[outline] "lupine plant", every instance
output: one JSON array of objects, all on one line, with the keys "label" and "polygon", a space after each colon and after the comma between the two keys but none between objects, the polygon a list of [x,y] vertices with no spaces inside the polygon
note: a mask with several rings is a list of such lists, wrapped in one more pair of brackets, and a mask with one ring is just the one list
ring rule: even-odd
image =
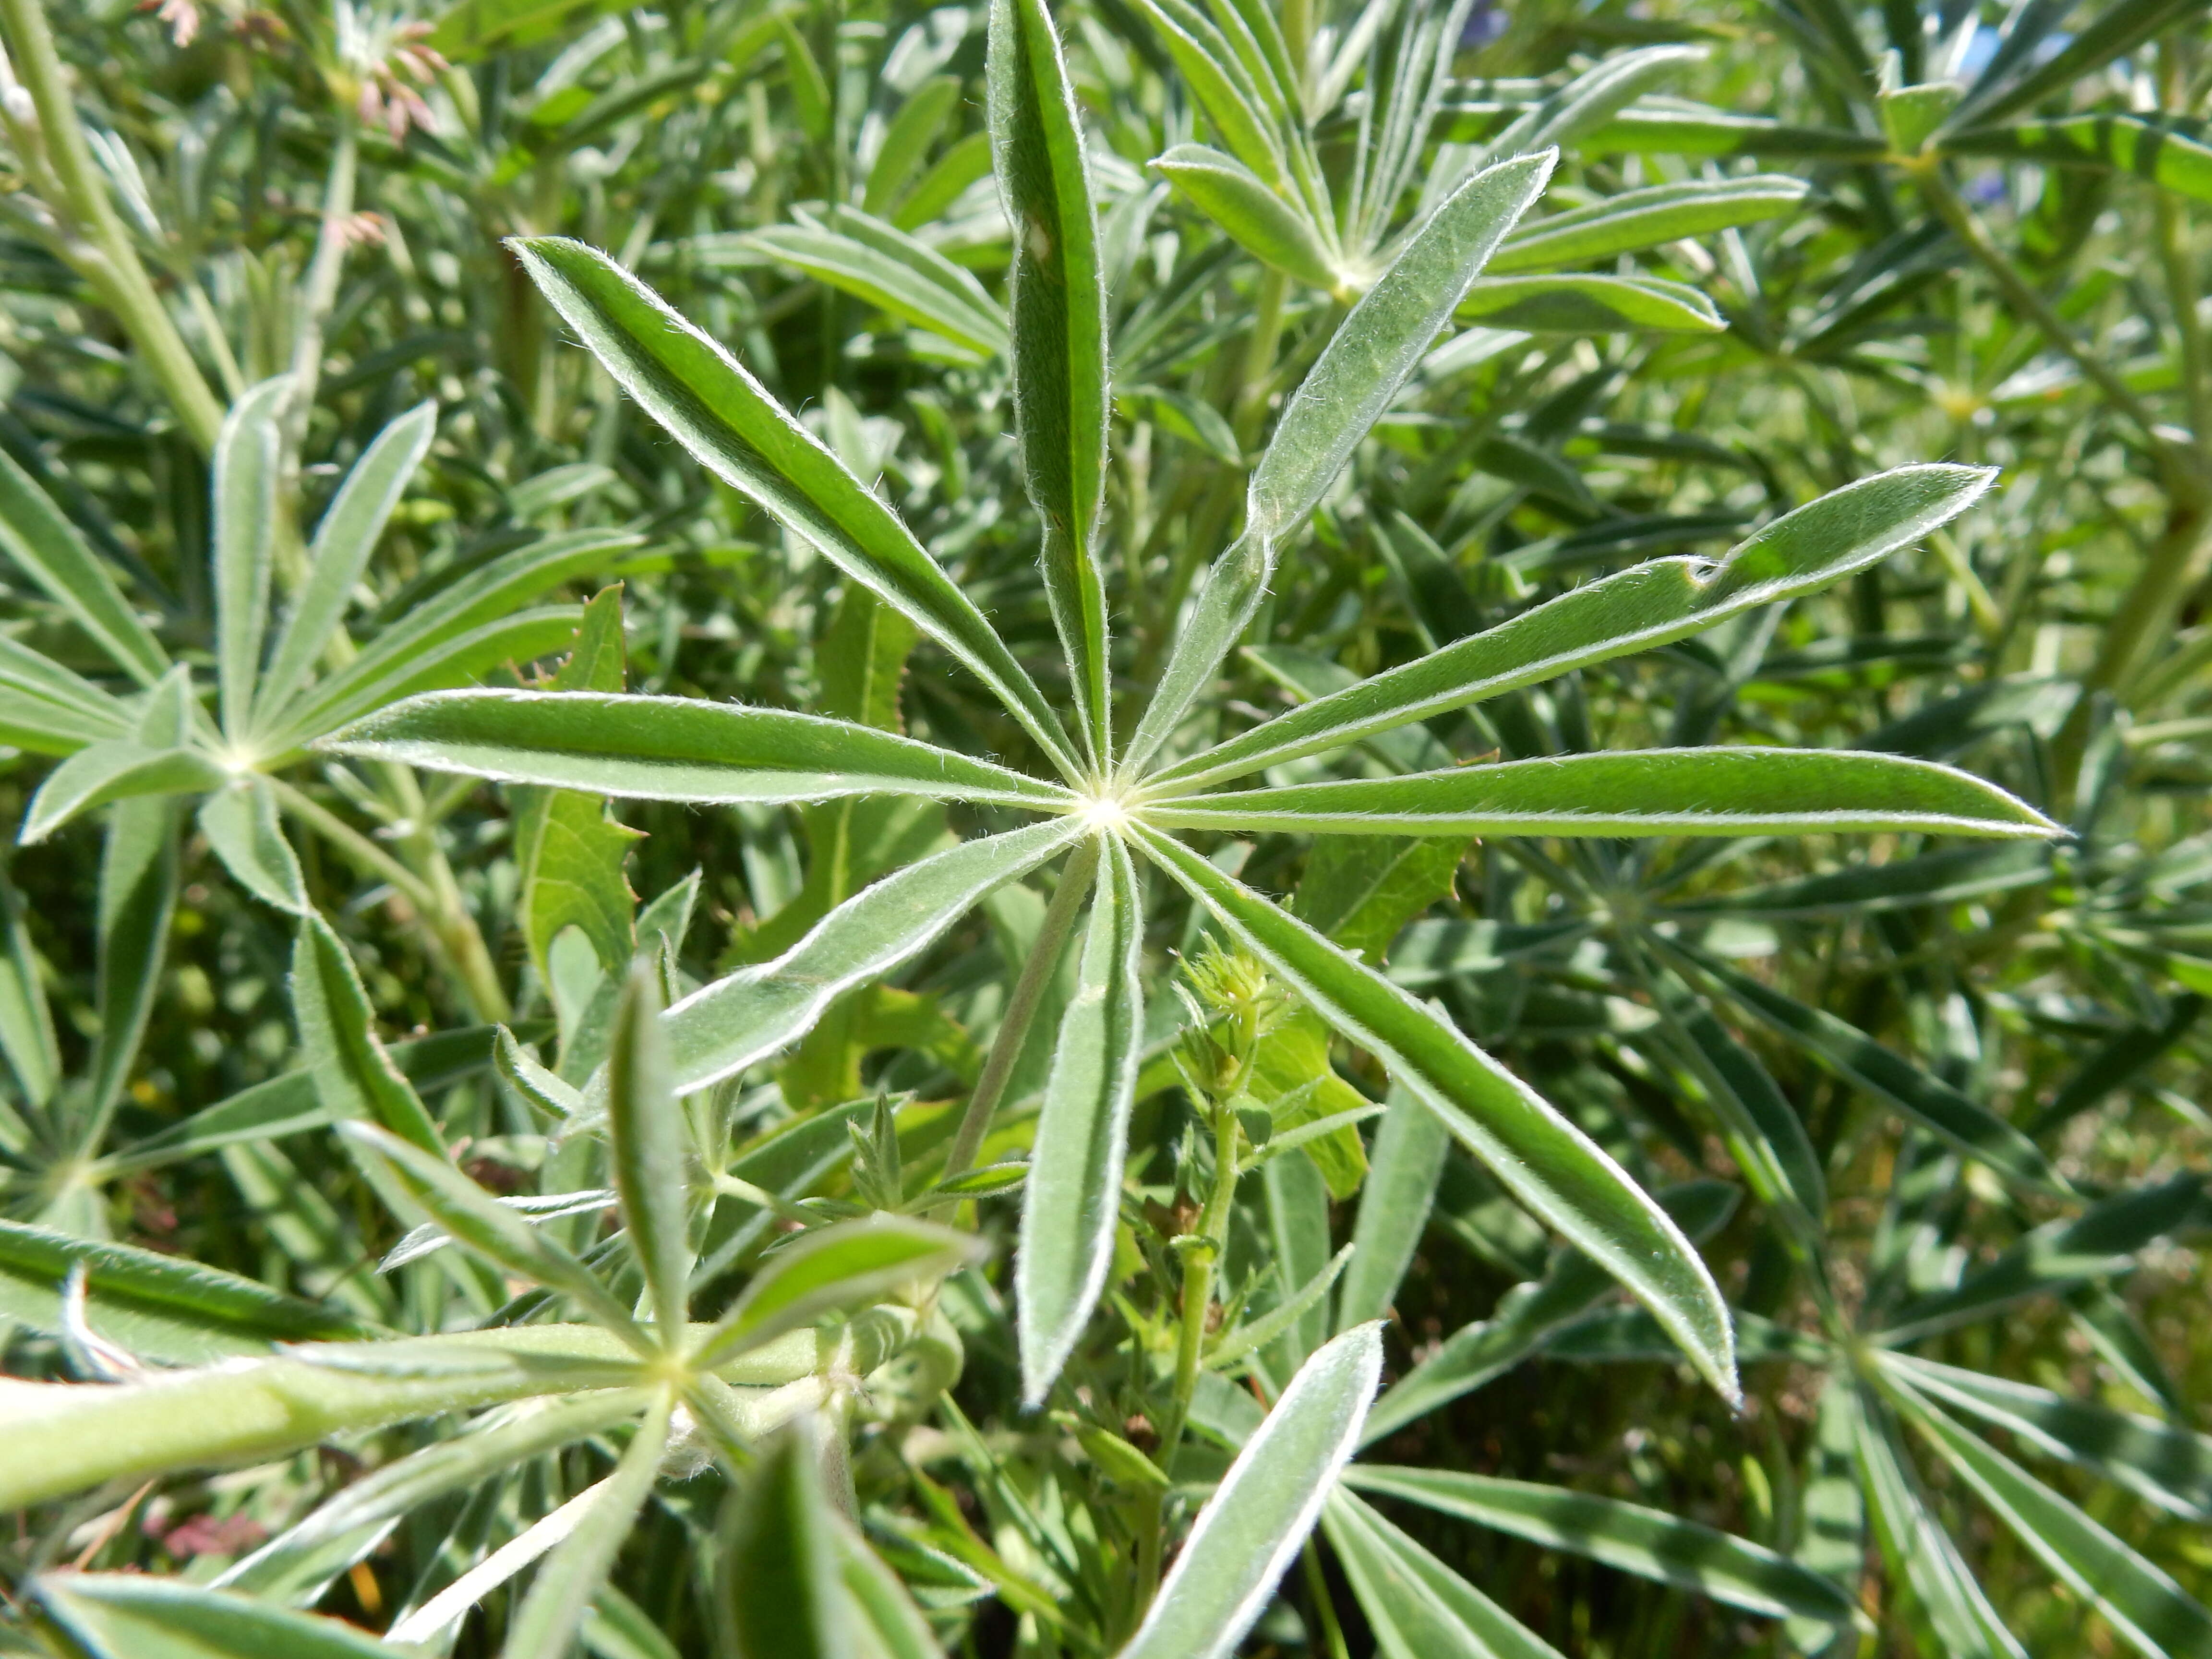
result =
[{"label": "lupine plant", "polygon": [[[0,1650],[57,1655],[1126,1655],[2212,1652],[2192,1527],[2212,1511],[2212,1446],[2191,1424],[2190,1240],[2201,1231],[2202,786],[2197,246],[2172,196],[2203,194],[2193,12],[1808,9],[1719,19],[1395,3],[605,8],[463,0],[440,15],[185,5],[100,28],[0,0],[14,231],[0,296],[27,379],[0,422],[0,723],[22,824],[3,899],[0,1493],[18,1510]],[[2096,177],[2138,174],[2162,299],[2137,303]],[[124,30],[161,71],[142,87],[100,55]],[[169,1091],[195,1076],[236,1091],[185,1113]]]}]

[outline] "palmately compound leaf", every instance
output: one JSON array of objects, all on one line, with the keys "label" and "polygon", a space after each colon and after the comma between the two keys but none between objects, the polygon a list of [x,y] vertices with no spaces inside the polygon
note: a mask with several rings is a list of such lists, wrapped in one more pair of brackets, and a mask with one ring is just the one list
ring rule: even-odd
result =
[{"label": "palmately compound leaf", "polygon": [[1109,379],[1105,289],[1084,140],[1053,17],[1042,0],[992,0],[988,23],[988,110],[997,181],[1013,235],[1009,283],[1015,406],[1028,492],[1044,524],[1041,563],[1048,599],[1069,666],[1079,731],[1095,763],[1103,768],[1109,752],[1107,601],[1096,538],[1107,465]]},{"label": "palmately compound leaf", "polygon": [[1231,1652],[1266,1607],[1276,1583],[1310,1533],[1353,1449],[1381,1372],[1380,1324],[1357,1327],[1326,1344],[1301,1367],[1210,1497],[1139,1628],[1119,1659],[1215,1659]]},{"label": "palmately compound leaf", "polygon": [[817,715],[677,697],[581,691],[459,690],[411,697],[343,728],[316,745],[325,750],[530,785],[540,785],[626,798],[708,803],[795,803],[856,795],[903,794],[1048,809],[1068,803],[1068,792],[1001,767],[885,731]]},{"label": "palmately compound leaf", "polygon": [[1115,840],[1102,856],[1076,992],[1062,1018],[1039,1117],[1024,1201],[1016,1276],[1024,1399],[1031,1408],[1041,1403],[1091,1316],[1113,1255],[1127,1128],[1144,1036],[1144,1000],[1139,977],[1144,918],[1134,870],[1126,848]]},{"label": "palmately compound leaf", "polygon": [[882,501],[789,415],[727,351],[602,253],[563,238],[521,238],[513,244],[543,293],[617,381],[706,468],[751,498],[844,571],[907,616],[980,677],[1066,775],[1077,778],[1082,769],[1050,705],[981,612]]},{"label": "palmately compound leaf", "polygon": [[1773,522],[1731,551],[1717,568],[1689,558],[1658,559],[1581,586],[1495,627],[1278,716],[1216,747],[1166,768],[1152,781],[1156,791],[1194,789],[1346,744],[1586,665],[1674,641],[1743,611],[1819,590],[1905,547],[1966,509],[1995,480],[1994,469],[1932,465],[1899,468],[1833,491]]},{"label": "palmately compound leaf", "polygon": [[1147,821],[1164,827],[1327,834],[1428,836],[1711,836],[1891,831],[1994,836],[2057,836],[2061,827],[1998,787],[1947,766],[1893,756],[1840,751],[1709,747],[1586,754],[1474,766],[1396,777],[1326,782],[1159,801],[1143,809]]},{"label": "palmately compound leaf", "polygon": [[1212,912],[1231,935],[1341,1033],[1382,1060],[1393,1078],[1445,1120],[1456,1138],[1495,1172],[1522,1203],[1601,1265],[1650,1310],[1708,1382],[1733,1402],[1738,1396],[1730,1321],[1725,1304],[1696,1249],[1667,1215],[1612,1158],[1540,1096],[1411,995],[1203,859],[1166,837],[1139,831],[1145,851]]}]

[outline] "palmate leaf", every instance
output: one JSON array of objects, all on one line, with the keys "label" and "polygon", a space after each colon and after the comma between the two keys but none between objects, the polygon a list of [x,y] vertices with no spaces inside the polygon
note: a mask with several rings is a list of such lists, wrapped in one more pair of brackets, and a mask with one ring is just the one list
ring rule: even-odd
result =
[{"label": "palmate leaf", "polygon": [[994,764],[853,722],[788,711],[629,694],[484,689],[427,693],[380,710],[321,739],[318,749],[519,783],[628,798],[708,803],[794,803],[855,795],[902,794],[1049,809],[1068,804],[1069,792]]},{"label": "palmate leaf", "polygon": [[1164,827],[1331,834],[1596,836],[1724,835],[1898,830],[1986,836],[2057,836],[2060,827],[1999,788],[1948,767],[1890,756],[1833,751],[1716,747],[1589,754],[1459,768],[1450,771],[1255,790],[1147,803],[1145,820]]},{"label": "palmate leaf", "polygon": [[1984,492],[1996,476],[1993,470],[1937,465],[1900,468],[1836,490],[1781,518],[1735,549],[1717,568],[1688,558],[1660,559],[1583,586],[1482,633],[1288,712],[1223,744],[1163,769],[1147,785],[1156,793],[1197,787],[1332,749],[1591,664],[1672,642],[1745,611],[1813,592],[1881,560],[1961,513]]},{"label": "palmate leaf", "polygon": [[1114,841],[1103,851],[1076,992],[1061,1018],[1039,1117],[1024,1198],[1015,1272],[1024,1403],[1032,1407],[1041,1403],[1093,1311],[1113,1255],[1128,1124],[1144,1036],[1143,995],[1139,976],[1145,920],[1135,872],[1126,847]]},{"label": "palmate leaf", "polygon": [[1107,462],[1108,371],[1106,295],[1083,137],[1054,21],[1042,0],[993,0],[988,22],[988,112],[998,186],[1013,234],[1009,298],[1016,412],[1027,491],[1044,525],[1041,565],[1048,601],[1068,662],[1079,729],[1093,764],[1103,768],[1109,757],[1109,666],[1105,592],[1096,540]]},{"label": "palmate leaf", "polygon": [[1217,917],[1231,935],[1341,1033],[1382,1060],[1392,1078],[1443,1117],[1462,1144],[1491,1167],[1524,1206],[1593,1258],[1650,1308],[1709,1382],[1731,1401],[1738,1395],[1729,1313],[1698,1253],[1665,1213],[1609,1157],[1533,1091],[1410,995],[1177,842],[1139,831],[1144,849]]},{"label": "palmate leaf", "polygon": [[1079,777],[1083,770],[1045,697],[975,606],[878,497],[778,404],[726,350],[606,257],[579,243],[556,238],[520,239],[514,246],[543,293],[626,391],[710,471],[753,498],[776,520],[918,625],[981,678],[1066,776]]},{"label": "palmate leaf", "polygon": [[1231,1652],[1264,1608],[1276,1582],[1307,1536],[1352,1450],[1379,1376],[1382,1357],[1379,1326],[1367,1324],[1334,1339],[1306,1362],[1244,1446],[1206,1504],[1139,1630],[1118,1659],[1214,1659]]}]

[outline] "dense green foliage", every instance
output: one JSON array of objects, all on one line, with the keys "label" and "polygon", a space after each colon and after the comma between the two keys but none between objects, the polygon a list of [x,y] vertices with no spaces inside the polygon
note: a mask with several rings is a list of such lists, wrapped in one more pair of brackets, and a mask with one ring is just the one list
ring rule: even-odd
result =
[{"label": "dense green foliage", "polygon": [[369,1655],[875,1656],[2212,1655],[2204,1106],[2212,956],[2212,362],[2203,308],[2212,69],[2203,6],[2177,0],[1475,5],[1474,0],[994,0],[922,10],[821,0],[462,0],[444,11],[0,0],[0,787],[20,830],[0,888],[1,1651],[124,1659]]}]

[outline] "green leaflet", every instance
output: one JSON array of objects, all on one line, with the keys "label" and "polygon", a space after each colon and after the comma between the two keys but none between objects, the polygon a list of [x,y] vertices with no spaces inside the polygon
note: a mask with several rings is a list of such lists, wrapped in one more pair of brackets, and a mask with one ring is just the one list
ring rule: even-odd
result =
[{"label": "green leaflet", "polygon": [[2069,1501],[2037,1481],[2015,1463],[1956,1425],[1942,1413],[1917,1402],[1905,1414],[1954,1470],[2045,1565],[2112,1624],[2148,1659],[2212,1654],[2212,1616],[2167,1576]]},{"label": "green leaflet", "polygon": [[1062,1016],[1039,1115],[1023,1207],[1015,1273],[1024,1402],[1032,1409],[1042,1403],[1091,1314],[1111,1264],[1121,1196],[1123,1158],[1144,1032],[1144,997],[1139,978],[1144,917],[1135,872],[1126,848],[1117,841],[1108,843],[1101,858],[1075,994]]},{"label": "green leaflet", "polygon": [[727,352],[604,255],[562,238],[533,238],[514,244],[542,291],[624,388],[710,471],[754,498],[774,517],[922,628],[983,680],[1067,776],[1081,773],[1058,720],[1034,684],[980,612],[884,504],[787,414]]},{"label": "green leaflet", "polygon": [[1557,1651],[1350,1491],[1339,1490],[1328,1500],[1321,1521],[1386,1659],[1558,1659]]},{"label": "green leaflet", "polygon": [[18,838],[20,845],[34,845],[76,817],[112,802],[149,796],[197,793],[222,787],[228,775],[202,750],[185,747],[156,748],[132,739],[116,739],[94,744],[72,755],[48,775],[27,812]]},{"label": "green leaflet", "polygon": [[726,1567],[735,1650],[739,1659],[841,1659],[854,1651],[854,1613],[844,1586],[836,1521],[823,1487],[824,1435],[818,1420],[810,1416],[795,1420],[761,1449],[732,1516],[726,1536]]},{"label": "green leaflet", "polygon": [[295,854],[283,832],[274,792],[264,777],[251,774],[213,792],[202,804],[197,820],[202,833],[229,872],[246,890],[280,910],[303,916],[311,911],[303,875]]},{"label": "green leaflet", "polygon": [[811,801],[844,795],[898,793],[1050,809],[1066,805],[1068,793],[994,764],[895,734],[820,716],[682,698],[577,691],[485,690],[430,692],[381,710],[321,740],[317,748],[520,783],[631,798],[711,803]]},{"label": "green leaflet", "polygon": [[1840,751],[1714,747],[1584,754],[1469,767],[1388,779],[1355,780],[1148,802],[1141,810],[1146,821],[1164,827],[1334,834],[1599,836],[1751,834],[1899,830],[1989,836],[2057,836],[2060,827],[2002,790],[1949,767],[1896,757]]},{"label": "green leaflet", "polygon": [[1380,1327],[1366,1324],[1336,1338],[1307,1360],[1245,1445],[1204,1507],[1139,1630],[1118,1659],[1216,1659],[1231,1652],[1265,1607],[1277,1580],[1304,1542],[1353,1448],[1381,1370]]},{"label": "green leaflet", "polygon": [[[1526,1280],[1508,1291],[1488,1318],[1464,1326],[1384,1391],[1370,1414],[1365,1443],[1371,1443],[1466,1393],[1479,1389],[1550,1344],[1564,1326],[1589,1311],[1612,1288],[1607,1271],[1578,1251],[1564,1246],[1555,1249],[1541,1277]],[[1699,1180],[1662,1189],[1657,1196],[1662,1207],[1692,1240],[1705,1238],[1723,1224],[1734,1207],[1736,1190],[1724,1182]],[[1671,1352],[1652,1317],[1636,1310],[1631,1311],[1655,1341],[1650,1357],[1667,1358]],[[1747,1343],[1747,1316],[1738,1315],[1738,1343]]]},{"label": "green leaflet", "polygon": [[528,1459],[635,1419],[647,1401],[643,1390],[614,1389],[587,1393],[573,1401],[530,1402],[501,1417],[478,1420],[453,1437],[405,1455],[344,1487],[302,1520],[223,1572],[215,1583],[294,1607],[313,1605],[337,1576],[369,1554],[406,1513],[452,1492],[467,1490]]},{"label": "green leaflet", "polygon": [[95,1389],[57,1383],[12,1389],[0,1403],[0,1425],[10,1436],[11,1455],[0,1476],[0,1500],[13,1509],[92,1486],[107,1480],[265,1461],[337,1434],[514,1400],[635,1386],[641,1380],[634,1354],[595,1327],[542,1326],[415,1339],[296,1348],[285,1357],[159,1375],[155,1379]]},{"label": "green leaflet", "polygon": [[[605,573],[637,550],[641,538],[624,534],[582,530],[553,535],[503,554],[436,592],[435,602],[417,604],[379,631],[350,664],[300,691],[285,708],[272,714],[267,749],[304,743],[414,691],[452,684],[479,667],[534,658],[568,642],[577,623],[572,606],[530,612],[517,609],[523,602],[560,585]],[[528,649],[527,624],[557,618],[558,629],[547,645]]]},{"label": "green leaflet", "polygon": [[1489,262],[1491,273],[1500,277],[1555,266],[1583,264],[1775,216],[1802,203],[1809,187],[1804,180],[1784,175],[1756,175],[1747,178],[1654,186],[1625,192],[1521,225]]},{"label": "green leaflet", "polygon": [[2159,112],[2112,112],[1969,129],[1944,136],[1940,147],[1946,154],[1996,157],[2130,172],[2197,200],[2212,200],[2212,152],[2201,122]]},{"label": "green leaflet", "polygon": [[1176,729],[1249,623],[1270,578],[1276,541],[1301,526],[1358,445],[1413,371],[1502,238],[1543,188],[1556,156],[1547,155],[1506,161],[1469,179],[1427,221],[1337,330],[1288,403],[1248,485],[1244,536],[1209,569],[1121,764],[1123,776],[1137,775]]},{"label": "green leaflet", "polygon": [[640,1423],[614,1474],[601,1483],[587,1512],[544,1559],[507,1631],[501,1659],[536,1659],[568,1651],[576,1629],[605,1579],[651,1492],[668,1437],[673,1399],[665,1390],[658,1396]]},{"label": "green leaflet", "polygon": [[1656,278],[1591,276],[1490,276],[1478,279],[1458,308],[1457,319],[1490,327],[1540,332],[1590,334],[1626,331],[1714,332],[1725,329],[1725,319],[1700,291],[1687,285]]},{"label": "green leaflet", "polygon": [[289,376],[280,376],[253,387],[234,404],[224,420],[214,455],[214,519],[217,676],[222,731],[234,742],[244,737],[248,725],[268,621],[281,447],[279,416],[293,390]]},{"label": "green leaflet", "polygon": [[868,1218],[818,1229],[769,1259],[728,1312],[696,1342],[690,1357],[695,1369],[712,1369],[825,1314],[879,1298],[904,1285],[932,1282],[981,1259],[988,1249],[975,1237],[910,1218],[879,1213]]},{"label": "green leaflet", "polygon": [[62,1330],[62,1288],[75,1266],[85,1267],[85,1322],[94,1334],[149,1360],[186,1365],[234,1356],[264,1354],[272,1343],[360,1335],[358,1324],[343,1313],[216,1268],[125,1245],[78,1238],[45,1228],[0,1220],[0,1313],[51,1334]]},{"label": "green leaflet", "polygon": [[1692,1589],[1741,1608],[1771,1616],[1790,1616],[1845,1624],[1856,1615],[1856,1602],[1832,1582],[1759,1545],[1651,1508],[1553,1486],[1444,1470],[1426,1470],[1362,1464],[1347,1472],[1347,1481],[1362,1491],[1405,1500],[1556,1548],[1571,1550],[1644,1577]]},{"label": "green leaflet", "polygon": [[1246,535],[1270,544],[1298,528],[1436,339],[1468,288],[1550,178],[1555,151],[1504,161],[1469,179],[1433,214],[1349,314],[1286,405],[1249,486]]},{"label": "green leaflet", "polygon": [[341,1138],[372,1162],[389,1170],[399,1189],[457,1242],[495,1266],[572,1299],[597,1322],[643,1354],[653,1352],[653,1345],[637,1327],[626,1306],[611,1293],[590,1268],[556,1242],[549,1230],[532,1225],[519,1210],[501,1204],[449,1162],[363,1119],[348,1118],[337,1126]]},{"label": "green leaflet", "polygon": [[152,686],[170,667],[168,656],[122,594],[106,567],[99,561],[75,526],[13,459],[0,453],[0,549],[79,625],[125,673],[142,686]]},{"label": "green leaflet", "polygon": [[1009,306],[1014,374],[1014,400],[1027,491],[1044,525],[1041,565],[1046,593],[1069,666],[1079,729],[1094,765],[1103,769],[1109,757],[1109,646],[1103,580],[1095,544],[1107,459],[1109,378],[1105,294],[1084,141],[1054,21],[1042,0],[994,0],[989,21],[988,117],[999,188],[1014,234]]},{"label": "green leaflet", "polygon": [[868,175],[862,205],[866,213],[879,217],[896,209],[925,166],[928,151],[959,106],[962,83],[958,76],[939,74],[923,82],[902,103],[887,129]]},{"label": "green leaflet", "polygon": [[[172,800],[158,794],[126,799],[115,805],[101,853],[97,908],[98,956],[96,1004],[100,1025],[91,1065],[92,1100],[76,1127],[77,1154],[87,1157],[100,1146],[134,1065],[158,991],[179,882],[178,816]],[[163,738],[182,732],[186,712],[180,705],[166,710],[159,696],[151,702],[143,735],[153,735],[155,726],[167,725]]]},{"label": "green leaflet", "polygon": [[1327,290],[1336,289],[1341,279],[1325,246],[1306,218],[1236,158],[1201,145],[1180,143],[1147,164],[1242,246],[1266,264],[1306,285]]},{"label": "green leaflet", "polygon": [[2134,1266],[2134,1255],[2160,1236],[2201,1222],[2203,1177],[2186,1173],[2162,1183],[2114,1194],[2090,1206],[2077,1216],[2035,1228],[1998,1257],[1969,1273],[1955,1287],[1921,1296],[1895,1311],[1881,1335],[1886,1343],[1904,1344],[1972,1321],[1990,1317],[2027,1297],[2058,1292],[2085,1280],[2126,1271]]},{"label": "green leaflet", "polygon": [[1665,1213],[1600,1149],[1533,1091],[1401,990],[1176,843],[1146,833],[1142,842],[1149,854],[1212,910],[1233,935],[1340,1032],[1381,1059],[1393,1078],[1447,1121],[1457,1138],[1494,1170],[1526,1206],[1595,1260],[1646,1304],[1680,1343],[1698,1371],[1726,1398],[1737,1397],[1729,1314],[1700,1257]]},{"label": "green leaflet", "polygon": [[628,1237],[643,1272],[654,1316],[656,1336],[665,1348],[672,1345],[688,1327],[689,1277],[694,1258],[689,1238],[688,1127],[672,1093],[657,966],[643,957],[632,964],[616,1008],[607,1061],[607,1112],[612,1167]]},{"label": "green leaflet", "polygon": [[1394,1087],[1370,1154],[1370,1165],[1355,1226],[1352,1261],[1337,1298],[1335,1323],[1338,1329],[1389,1316],[1393,1302],[1421,1241],[1449,1144],[1449,1129],[1444,1121],[1406,1089]]},{"label": "green leaflet", "polygon": [[2212,1513],[2212,1438],[2160,1421],[2059,1395],[2027,1383],[1904,1354],[1883,1354],[1881,1364],[1923,1396],[1954,1413],[1963,1411],[2008,1431],[2016,1446],[2072,1462],[2120,1484],[2166,1510],[2199,1522]]},{"label": "green leaflet", "polygon": [[915,326],[928,329],[984,356],[1006,354],[1010,346],[1006,315],[971,274],[904,231],[851,208],[835,208],[825,222],[773,226],[744,234],[738,245],[797,270]]},{"label": "green leaflet", "polygon": [[1077,820],[1063,819],[954,846],[886,877],[837,906],[796,944],[774,961],[739,970],[683,999],[667,1014],[678,1092],[689,1094],[767,1056],[804,1036],[837,995],[881,977],[924,948],[996,888],[1024,875],[1073,843],[1084,831]]},{"label": "green leaflet", "polygon": [[1627,153],[1703,156],[1826,157],[1863,161],[1879,158],[1887,149],[1881,137],[1843,128],[1806,127],[1674,99],[1653,99],[1632,104],[1584,133],[1581,147],[1585,154]]},{"label": "green leaflet", "polygon": [[306,578],[294,600],[254,696],[255,726],[263,727],[307,680],[341,629],[346,608],[388,521],[425,455],[436,430],[436,404],[428,401],[394,420],[380,432],[347,476],[317,527]]},{"label": "green leaflet", "polygon": [[1844,1378],[1832,1378],[1830,1389],[1852,1389],[1856,1399],[1852,1425],[1856,1456],[1883,1557],[1892,1573],[1911,1584],[1922,1613],[1946,1655],[1965,1659],[2027,1659],[2026,1650],[2007,1630],[1954,1545],[1928,1508],[1879,1403]]},{"label": "green leaflet", "polygon": [[379,1124],[426,1152],[442,1156],[445,1148],[435,1123],[406,1079],[393,1064],[374,1030],[374,1012],[344,944],[320,915],[310,915],[302,921],[293,957],[292,992],[295,1018],[317,1096],[333,1116]]},{"label": "green leaflet", "polygon": [[33,1586],[39,1603],[97,1659],[389,1659],[390,1649],[370,1635],[338,1620],[270,1607],[246,1595],[137,1573],[72,1573],[43,1576]]},{"label": "green leaflet", "polygon": [[1296,708],[1216,747],[1164,769],[1150,782],[1152,791],[1188,790],[1334,748],[1583,666],[1671,642],[1746,611],[1817,590],[1879,561],[1961,513],[1989,488],[1994,471],[1948,465],[1902,467],[1832,492],[1773,522],[1732,550],[1717,568],[1688,558],[1660,559],[1585,585],[1486,631]]},{"label": "green leaflet", "polygon": [[1569,143],[1607,119],[1674,70],[1704,57],[1703,48],[1686,45],[1659,45],[1625,52],[1602,59],[1559,90],[1527,110],[1484,147],[1487,155],[1503,155]]}]

